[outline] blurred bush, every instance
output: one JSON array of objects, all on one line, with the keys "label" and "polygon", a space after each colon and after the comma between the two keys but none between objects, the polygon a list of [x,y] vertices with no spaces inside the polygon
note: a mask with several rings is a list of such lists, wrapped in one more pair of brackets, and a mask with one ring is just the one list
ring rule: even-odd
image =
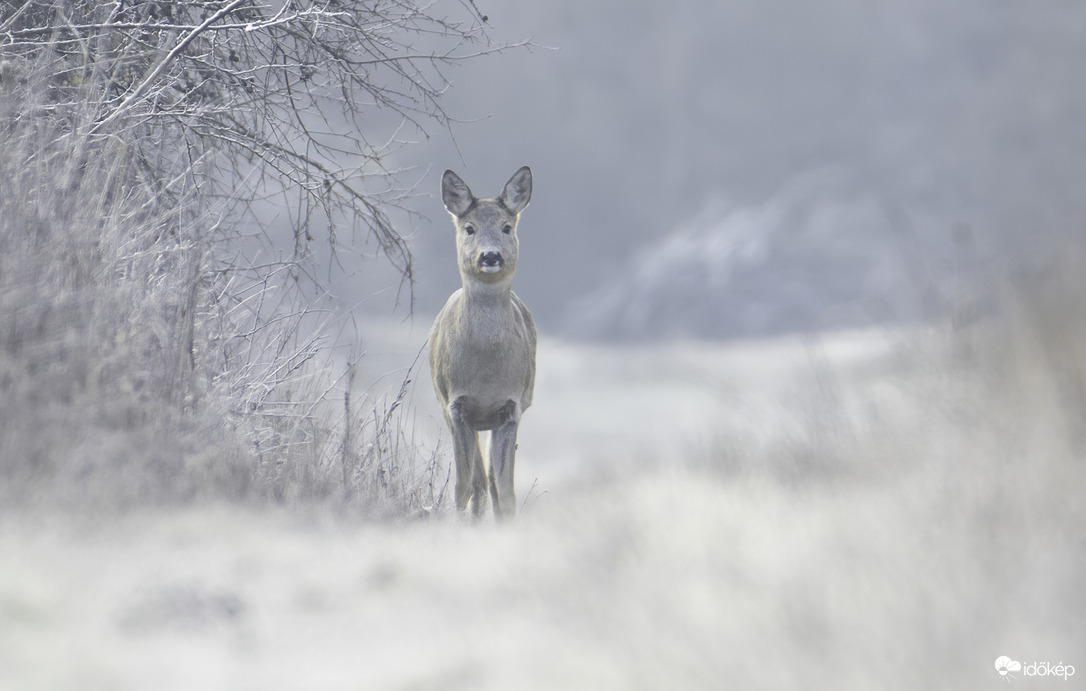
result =
[{"label": "blurred bush", "polygon": [[[0,281],[0,500],[56,504],[131,505],[208,499],[289,501],[334,498],[367,509],[400,511],[434,502],[435,459],[421,459],[401,428],[403,390],[390,401],[352,400],[349,372],[355,359],[333,355],[335,329],[327,309],[303,287],[309,251],[295,246],[296,253],[250,251],[234,205],[247,206],[254,197],[221,197],[243,171],[252,185],[270,184],[266,158],[226,165],[206,138],[186,138],[187,129],[220,117],[243,126],[204,91],[216,80],[188,84],[200,54],[174,65],[147,41],[177,40],[171,22],[193,17],[138,16],[131,24],[97,16],[97,3],[72,4],[70,17],[51,2],[1,8],[0,24],[11,31],[0,40]],[[374,232],[389,232],[379,200],[347,188],[346,209],[361,203]],[[403,269],[409,261],[397,236],[381,239],[393,262]],[[282,186],[296,181],[289,169],[271,167]],[[149,92],[141,92],[131,76],[148,73]],[[325,168],[327,186],[335,187],[338,173]],[[416,471],[429,462],[429,485]],[[202,49],[221,52],[224,46],[211,40]],[[153,80],[155,61],[169,67]],[[258,61],[261,42],[244,59]],[[171,90],[181,90],[168,104],[161,99]],[[278,93],[268,91],[263,103],[272,104]]]}]

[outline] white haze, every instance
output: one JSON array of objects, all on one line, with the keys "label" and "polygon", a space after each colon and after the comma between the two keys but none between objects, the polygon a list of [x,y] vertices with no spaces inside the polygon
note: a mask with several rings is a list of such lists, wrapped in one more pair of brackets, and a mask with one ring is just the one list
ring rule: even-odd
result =
[{"label": "white haze", "polygon": [[[446,510],[380,524],[338,516],[328,507],[288,511],[224,506],[114,514],[79,522],[24,512],[6,517],[0,529],[5,561],[0,581],[0,686],[16,689],[629,689],[742,687],[753,689],[984,688],[1001,682],[992,664],[999,655],[1085,667],[1083,504],[1086,479],[1074,440],[1082,423],[1056,408],[1059,388],[1040,361],[1019,360],[1030,339],[991,340],[977,331],[966,341],[936,332],[862,332],[731,345],[683,344],[618,348],[543,341],[536,404],[524,417],[517,471],[522,510],[514,525],[466,524]],[[420,429],[440,429],[425,380],[414,389]],[[385,340],[386,354],[414,345]]]},{"label": "white haze", "polygon": [[[0,689],[224,689],[843,689],[992,688],[1003,683],[993,663],[998,657],[1076,667],[1070,679],[1015,679],[1027,688],[1081,688],[1086,672],[1086,380],[1081,235],[1086,137],[1086,4],[1059,0],[687,2],[475,1],[499,40],[533,37],[540,47],[469,62],[454,71],[445,106],[465,120],[388,160],[423,180],[416,208],[434,221],[404,228],[416,254],[415,313],[391,312],[395,286],[374,262],[347,267],[332,296],[357,319],[312,361],[325,406],[292,428],[327,415],[331,432],[282,437],[300,451],[263,458],[255,426],[246,436],[245,400],[225,400],[223,420],[150,405],[121,385],[67,397],[68,371],[121,371],[111,382],[153,382],[182,358],[146,358],[161,338],[136,308],[173,304],[168,281],[148,291],[133,277],[112,292],[80,291],[104,316],[58,311],[60,353],[36,369],[4,350],[0,385],[25,394],[5,400],[12,481],[26,482],[28,496],[0,509]],[[535,402],[522,421],[516,472],[522,512],[512,524],[466,523],[449,509],[449,442],[424,365],[413,367],[433,315],[457,283],[451,226],[435,192],[441,171],[455,168],[479,195],[491,197],[522,163],[534,168],[535,195],[521,222],[517,289],[542,329]],[[48,226],[82,260],[128,239],[126,225],[104,238]],[[36,285],[30,275],[2,302],[21,324]],[[273,413],[307,402],[292,379]],[[37,265],[28,249],[2,265],[30,274]],[[63,491],[50,498],[37,449]],[[355,484],[339,483],[340,459],[356,463]],[[364,492],[398,498],[391,516]],[[391,469],[376,464],[403,457],[423,461]],[[144,488],[174,499],[159,507]]]}]

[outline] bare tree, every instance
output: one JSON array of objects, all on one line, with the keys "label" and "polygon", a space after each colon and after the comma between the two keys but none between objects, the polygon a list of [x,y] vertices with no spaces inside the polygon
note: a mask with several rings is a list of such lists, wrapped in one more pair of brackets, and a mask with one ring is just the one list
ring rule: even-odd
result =
[{"label": "bare tree", "polygon": [[[27,63],[48,66],[24,77],[24,86],[46,95],[43,109],[76,113],[70,132],[93,143],[113,139],[138,150],[147,180],[164,198],[186,192],[249,203],[262,199],[293,199],[294,255],[305,255],[319,227],[334,250],[343,240],[336,234],[340,223],[349,222],[352,242],[362,235],[376,238],[385,257],[411,282],[411,254],[389,216],[408,191],[387,164],[389,155],[411,137],[450,120],[439,99],[448,86],[445,70],[457,62],[507,47],[491,42],[484,32],[484,17],[472,6],[453,2],[449,8],[463,16],[457,20],[444,15],[441,3],[409,0],[214,0],[182,3],[149,0],[3,0],[0,4],[0,51],[12,73]],[[185,177],[175,176],[179,156],[184,158]]]},{"label": "bare tree", "polygon": [[[315,246],[347,247],[372,237],[410,286],[411,256],[391,217],[410,192],[387,161],[410,138],[450,121],[441,104],[448,68],[464,59],[504,49],[488,39],[474,4],[379,0],[212,0],[184,3],[147,0],[0,0],[0,247],[0,477],[13,493],[48,480],[63,491],[81,492],[89,477],[102,476],[108,494],[127,483],[129,496],[256,495],[280,497],[333,494],[366,497],[383,492],[402,504],[415,501],[409,478],[415,451],[393,419],[404,392],[381,411],[350,402],[349,377],[330,363],[328,309],[299,287],[321,288],[311,269]],[[248,233],[269,203],[286,209],[293,237],[260,237],[260,251],[250,253]],[[446,6],[463,16],[458,22],[439,13]]]}]

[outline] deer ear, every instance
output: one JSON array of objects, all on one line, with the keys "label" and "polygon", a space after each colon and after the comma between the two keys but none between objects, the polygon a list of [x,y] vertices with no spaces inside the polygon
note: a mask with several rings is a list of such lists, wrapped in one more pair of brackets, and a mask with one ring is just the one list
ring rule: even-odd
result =
[{"label": "deer ear", "polygon": [[522,166],[508,181],[499,198],[502,204],[515,214],[519,214],[529,203],[532,191],[532,172],[528,166]]},{"label": "deer ear", "polygon": [[444,206],[453,216],[459,217],[468,211],[475,201],[471,191],[464,181],[455,173],[450,170],[446,170],[442,178],[441,190]]}]

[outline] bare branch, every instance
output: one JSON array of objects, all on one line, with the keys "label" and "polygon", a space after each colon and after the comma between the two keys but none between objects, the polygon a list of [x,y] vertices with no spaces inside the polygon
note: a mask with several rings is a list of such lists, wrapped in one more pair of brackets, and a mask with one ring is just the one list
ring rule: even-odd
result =
[{"label": "bare branch", "polygon": [[138,87],[126,98],[124,102],[107,117],[92,128],[90,134],[96,133],[123,116],[133,105],[137,101],[142,98],[171,62],[177,58],[192,42],[198,36],[220,19],[231,13],[248,0],[234,0],[226,6],[207,19],[199,26],[192,29],[155,67]]},{"label": "bare branch", "polygon": [[[333,255],[354,243],[356,233],[375,239],[384,255],[411,284],[411,254],[388,214],[411,188],[402,190],[384,161],[412,135],[453,122],[441,99],[449,85],[444,71],[461,62],[507,49],[487,39],[474,7],[448,2],[466,17],[457,22],[439,14],[439,3],[398,0],[294,0],[267,6],[256,0],[202,0],[191,3],[100,3],[89,0],[27,0],[7,17],[0,17],[0,51],[14,59],[43,56],[54,66],[38,78],[49,97],[39,108],[71,120],[70,132],[121,140],[138,151],[148,181],[162,181],[162,151],[184,152],[200,165],[191,169],[189,186],[210,203],[230,199],[245,205],[273,196],[290,199],[296,259],[308,255],[318,227],[326,228]],[[353,228],[351,242],[334,231],[341,223]],[[159,190],[166,197],[175,194],[176,182]]]}]

